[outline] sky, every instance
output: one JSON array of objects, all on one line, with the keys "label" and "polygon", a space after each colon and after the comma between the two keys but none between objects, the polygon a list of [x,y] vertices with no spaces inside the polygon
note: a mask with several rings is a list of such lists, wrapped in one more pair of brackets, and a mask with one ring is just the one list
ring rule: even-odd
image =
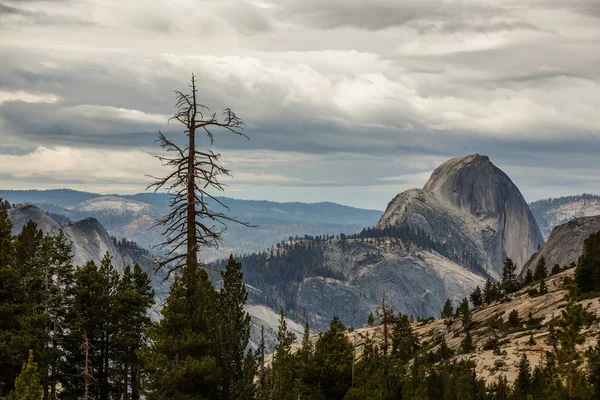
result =
[{"label": "sky", "polygon": [[[197,76],[200,102],[217,112],[228,106],[245,121],[248,139],[217,131],[213,148],[232,172],[224,196],[281,201],[332,201],[364,208],[383,209],[398,192],[424,185],[434,168],[449,158],[476,153],[485,154],[515,182],[527,200],[582,193],[600,193],[600,4],[599,0],[308,0],[250,1],[150,0],[0,0],[0,189],[69,188],[104,193],[133,193],[142,191],[150,181],[146,174],[161,175],[167,171],[153,155],[161,154],[155,142],[159,129],[179,144],[186,139],[179,124],[166,122],[175,110],[175,90],[187,90],[192,72]],[[198,144],[209,148],[210,142],[203,136]]]}]

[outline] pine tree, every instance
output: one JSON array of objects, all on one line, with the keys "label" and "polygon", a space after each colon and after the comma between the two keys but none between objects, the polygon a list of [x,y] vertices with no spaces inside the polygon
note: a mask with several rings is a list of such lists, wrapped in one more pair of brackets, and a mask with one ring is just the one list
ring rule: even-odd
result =
[{"label": "pine tree", "polygon": [[538,292],[540,295],[544,295],[548,293],[547,284],[546,286],[545,280],[543,277],[540,281],[540,286],[539,284]]},{"label": "pine tree", "polygon": [[368,318],[367,324],[370,326],[373,326],[375,322],[375,320],[374,316],[372,312],[370,312]]},{"label": "pine tree", "polygon": [[49,258],[46,262],[46,269],[44,275],[47,301],[46,310],[49,320],[49,368],[50,372],[48,380],[50,399],[55,399],[57,395],[57,388],[59,381],[64,379],[67,372],[64,366],[64,350],[67,345],[71,321],[69,319],[70,311],[73,306],[74,267],[72,263],[72,251],[70,243],[61,228],[57,236],[47,239],[49,247]]},{"label": "pine tree", "polygon": [[265,358],[265,345],[264,330],[264,326],[261,325],[261,338],[256,354],[258,375],[257,380],[257,398],[261,398],[266,397],[262,395],[266,392],[266,381]]},{"label": "pine tree", "polygon": [[541,256],[536,265],[534,270],[533,277],[534,281],[536,281],[547,278],[547,271],[545,257]]},{"label": "pine tree", "polygon": [[115,360],[118,367],[115,373],[115,387],[119,397],[135,400],[140,399],[140,391],[142,367],[142,362],[139,356],[139,351],[146,343],[145,331],[151,326],[151,321],[147,314],[147,309],[151,307],[154,301],[154,292],[151,287],[149,278],[137,263],[133,268],[127,266],[118,284],[114,299],[115,347]]},{"label": "pine tree", "polygon": [[146,387],[147,393],[146,398],[150,400],[185,399],[218,399],[218,385],[221,372],[218,367],[216,359],[212,352],[214,342],[211,330],[217,294],[205,270],[197,268],[192,265],[186,265],[182,276],[176,276],[170,288],[169,296],[162,311],[163,319],[148,330],[150,345],[141,351],[148,378]]},{"label": "pine tree", "polygon": [[443,336],[441,341],[439,350],[438,352],[440,357],[442,361],[448,361],[454,354],[453,350],[449,348],[449,347],[446,341],[445,336]]},{"label": "pine tree", "polygon": [[244,377],[244,353],[249,341],[250,333],[250,316],[245,312],[244,307],[247,297],[240,263],[230,255],[225,271],[222,275],[223,281],[223,287],[218,297],[217,335],[219,346],[217,356],[217,362],[223,373],[220,390],[222,399],[241,399],[244,393],[248,393],[248,388],[244,387],[246,381]]},{"label": "pine tree", "polygon": [[518,288],[517,276],[515,272],[516,270],[516,266],[510,258],[507,258],[504,264],[502,274],[502,287],[505,293],[509,294],[515,292]]},{"label": "pine tree", "polygon": [[[13,332],[12,342],[21,347],[18,349],[21,361],[30,348],[36,355],[36,359],[42,371],[47,371],[51,360],[51,354],[48,347],[50,329],[49,308],[51,273],[49,266],[49,259],[51,255],[51,238],[44,238],[43,234],[34,222],[30,221],[23,227],[22,232],[14,238],[14,244],[15,256],[13,265],[16,276],[15,284],[20,295],[18,299],[14,305],[22,310],[16,315],[18,328]],[[42,374],[40,377],[46,398],[48,394],[49,382],[47,374]]]},{"label": "pine tree", "polygon": [[456,310],[456,317],[460,317],[460,316],[465,314],[469,309],[469,304],[467,299],[465,298],[464,298],[459,305]]},{"label": "pine tree", "polygon": [[441,313],[441,318],[451,318],[453,314],[453,308],[450,299],[447,299],[444,305],[443,309]]},{"label": "pine tree", "polygon": [[107,400],[113,391],[112,381],[117,374],[111,361],[115,359],[116,337],[117,332],[114,303],[119,282],[119,275],[112,263],[112,259],[108,251],[103,258],[99,269],[101,288],[101,293],[100,297],[95,299],[98,305],[103,311],[97,315],[99,326],[99,339],[96,344],[98,352],[97,367],[98,373],[96,378],[98,386],[100,400]]},{"label": "pine tree", "polygon": [[534,282],[533,272],[529,269],[526,273],[523,281],[523,285],[526,286]]},{"label": "pine tree", "polygon": [[555,275],[561,272],[562,270],[559,264],[554,264],[551,271],[551,275]]},{"label": "pine tree", "polygon": [[490,388],[490,392],[492,393],[491,400],[509,400],[511,396],[512,390],[511,392],[511,387],[507,380],[506,375],[502,375],[498,377],[497,381],[492,384]]},{"label": "pine tree", "polygon": [[526,399],[531,390],[532,382],[531,367],[528,359],[526,355],[527,354],[523,354],[520,360],[517,378],[514,385],[514,389],[516,394],[521,398]]},{"label": "pine tree", "polygon": [[355,373],[354,386],[345,395],[344,400],[382,399],[395,398],[391,396],[389,396],[385,389],[386,383],[379,372],[379,366],[380,359],[377,354],[372,340],[368,333],[364,338],[364,343],[362,355],[355,367]]},{"label": "pine tree", "polygon": [[394,318],[394,326],[392,336],[392,356],[402,362],[408,362],[415,351],[417,351],[419,347],[419,342],[418,338],[414,333],[408,318],[408,316],[400,313]]},{"label": "pine tree", "polygon": [[29,354],[29,358],[27,362],[23,364],[22,371],[15,381],[15,388],[8,396],[5,400],[40,400],[42,397],[44,392],[40,382],[40,378],[38,372],[38,365],[33,360],[33,351],[30,350]]},{"label": "pine tree", "polygon": [[521,323],[521,319],[519,317],[518,312],[517,310],[513,310],[509,313],[508,322],[512,327],[516,327]]},{"label": "pine tree", "polygon": [[111,258],[107,252],[102,261],[101,266],[97,267],[92,260],[75,271],[75,280],[72,293],[73,298],[68,317],[70,326],[69,335],[65,339],[65,360],[64,367],[67,377],[64,382],[64,389],[66,397],[81,397],[84,391],[84,383],[81,377],[85,366],[85,358],[81,351],[82,337],[84,333],[92,347],[89,359],[93,368],[93,384],[89,389],[90,395],[100,400],[106,400],[119,390],[114,384],[119,378],[119,372],[116,368],[115,362],[117,355],[118,322],[115,304],[119,284],[119,276],[112,263]]},{"label": "pine tree", "polygon": [[587,373],[588,382],[592,385],[595,399],[600,399],[600,338],[595,347],[590,347],[586,352],[588,375]]},{"label": "pine tree", "polygon": [[298,353],[299,359],[304,363],[308,363],[313,354],[313,348],[312,343],[310,339],[310,327],[307,321],[304,326],[304,329],[301,347]]},{"label": "pine tree", "polygon": [[304,327],[304,332],[300,348],[295,356],[295,364],[294,371],[295,379],[294,398],[307,399],[318,399],[321,395],[317,377],[316,367],[313,360],[314,352],[313,346],[310,337],[310,327],[307,321]]},{"label": "pine tree", "polygon": [[338,317],[334,316],[330,324],[329,330],[320,336],[316,342],[314,354],[314,362],[321,391],[326,399],[337,400],[342,400],[351,385],[353,356],[353,347],[344,333],[345,329]]},{"label": "pine tree", "polygon": [[474,307],[478,307],[482,305],[483,301],[482,292],[479,286],[477,286],[475,290],[470,294],[470,299]]},{"label": "pine tree", "polygon": [[532,378],[530,390],[531,396],[535,399],[543,399],[543,394],[547,387],[547,383],[548,379],[547,375],[541,365],[537,365],[533,371]]},{"label": "pine tree", "polygon": [[488,279],[484,287],[483,292],[483,296],[485,303],[489,305],[490,304],[494,301],[495,301],[494,288],[495,290],[493,283]]},{"label": "pine tree", "polygon": [[464,330],[467,331],[471,329],[472,319],[472,314],[467,300],[465,297],[457,309],[457,316],[461,318],[462,325]]},{"label": "pine tree", "polygon": [[466,330],[465,335],[465,336],[461,342],[461,351],[464,355],[465,354],[472,352],[474,349],[474,347],[471,334],[469,330]]},{"label": "pine tree", "polygon": [[575,273],[575,280],[581,291],[581,292],[600,291],[600,231],[590,235],[584,242],[584,247],[582,255],[579,257]]},{"label": "pine tree", "polygon": [[581,378],[582,375],[580,370],[583,360],[581,353],[577,351],[576,346],[584,343],[585,339],[585,335],[581,333],[582,329],[590,324],[593,320],[593,316],[585,310],[581,304],[577,303],[577,298],[579,291],[576,285],[571,284],[567,286],[568,292],[566,305],[561,311],[561,316],[558,322],[559,328],[557,332],[557,336],[560,346],[556,355],[559,369],[562,373],[565,379],[565,387],[566,393],[569,399],[573,399],[579,388],[582,383]]},{"label": "pine tree", "polygon": [[280,315],[278,333],[278,342],[275,348],[272,363],[270,381],[266,390],[269,399],[290,399],[293,392],[294,383],[293,358],[291,352],[291,346],[294,341],[295,337],[287,328],[287,323],[282,309]]},{"label": "pine tree", "polygon": [[11,390],[14,382],[19,373],[24,356],[22,347],[17,345],[20,328],[20,317],[26,310],[24,303],[25,293],[20,282],[21,278],[14,265],[15,261],[15,252],[12,234],[12,223],[8,218],[8,214],[5,205],[0,202],[0,382],[6,383],[4,387],[0,386],[0,396]]}]

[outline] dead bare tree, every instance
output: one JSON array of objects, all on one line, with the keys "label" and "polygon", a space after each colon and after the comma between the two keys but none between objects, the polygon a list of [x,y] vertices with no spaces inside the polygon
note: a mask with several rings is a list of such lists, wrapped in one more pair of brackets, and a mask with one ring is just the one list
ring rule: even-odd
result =
[{"label": "dead bare tree", "polygon": [[162,149],[175,156],[156,156],[164,165],[171,168],[172,172],[162,178],[151,176],[155,181],[146,188],[154,191],[165,190],[171,195],[170,213],[156,222],[155,226],[164,226],[165,241],[157,246],[167,251],[159,263],[159,267],[168,266],[167,280],[171,273],[186,265],[194,269],[200,267],[210,268],[208,265],[199,265],[198,252],[199,248],[218,248],[221,236],[227,226],[227,222],[233,222],[247,226],[251,225],[212,209],[207,202],[210,200],[228,210],[229,208],[208,191],[223,191],[225,186],[220,179],[225,176],[231,176],[231,171],[220,165],[220,155],[209,149],[201,151],[197,149],[196,132],[205,132],[212,146],[214,139],[213,129],[220,128],[242,137],[249,138],[243,132],[245,124],[234,112],[227,108],[222,111],[222,115],[219,119],[216,113],[210,113],[209,108],[198,103],[195,77],[192,73],[190,94],[176,91],[176,114],[168,121],[175,120],[184,125],[188,140],[187,146],[182,148],[165,137],[163,133],[159,132],[158,142]]}]

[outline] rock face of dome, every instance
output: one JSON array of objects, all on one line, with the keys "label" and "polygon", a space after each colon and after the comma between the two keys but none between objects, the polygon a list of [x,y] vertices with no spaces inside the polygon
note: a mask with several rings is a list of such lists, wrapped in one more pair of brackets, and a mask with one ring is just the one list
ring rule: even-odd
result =
[{"label": "rock face of dome", "polygon": [[9,218],[13,224],[12,234],[17,234],[21,232],[24,225],[31,221],[37,224],[38,229],[41,229],[44,234],[49,235],[56,235],[61,228],[72,245],[73,257],[73,264],[80,267],[89,261],[94,261],[98,266],[107,251],[112,258],[113,266],[121,273],[123,272],[124,264],[120,251],[111,240],[110,236],[103,226],[94,218],[88,218],[78,221],[72,223],[62,227],[41,209],[33,205],[25,205],[9,209]]},{"label": "rock face of dome", "polygon": [[465,157],[453,158],[437,168],[423,189],[414,189],[401,193],[391,201],[378,224],[379,228],[398,226],[425,233],[437,242],[442,243],[454,253],[452,258],[472,267],[477,266],[487,271],[491,276],[498,277],[501,272],[505,258],[510,258],[521,268],[544,242],[539,228],[525,200],[519,190],[506,174],[494,165],[487,156],[475,154]]},{"label": "rock face of dome", "polygon": [[546,267],[549,271],[556,263],[562,267],[567,266],[574,262],[576,263],[583,250],[584,242],[591,234],[600,231],[600,216],[586,217],[576,218],[564,224],[558,226],[553,229],[547,241],[541,249],[531,257],[521,272],[521,277],[529,270],[534,270],[536,265],[542,256],[546,259]]}]

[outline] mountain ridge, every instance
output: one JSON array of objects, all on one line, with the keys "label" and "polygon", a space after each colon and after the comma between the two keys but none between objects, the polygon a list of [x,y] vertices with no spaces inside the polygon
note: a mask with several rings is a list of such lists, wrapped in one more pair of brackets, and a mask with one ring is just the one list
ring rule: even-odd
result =
[{"label": "mountain ridge", "polygon": [[574,218],[590,216],[600,215],[600,196],[598,195],[583,193],[583,194],[544,199],[538,200],[530,203],[530,207],[539,225],[545,239],[547,240],[555,227],[565,223]]}]

